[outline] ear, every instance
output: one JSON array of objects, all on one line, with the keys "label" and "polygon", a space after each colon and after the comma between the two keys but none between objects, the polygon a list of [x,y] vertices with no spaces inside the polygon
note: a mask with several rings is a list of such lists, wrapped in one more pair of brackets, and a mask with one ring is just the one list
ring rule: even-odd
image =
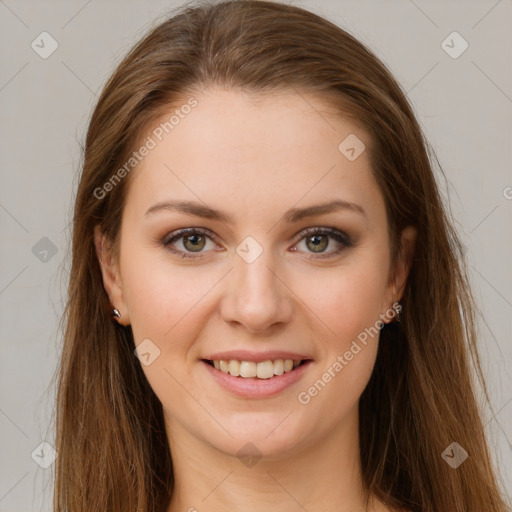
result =
[{"label": "ear", "polygon": [[388,311],[392,309],[393,304],[401,300],[411,268],[414,255],[417,233],[417,229],[413,226],[406,226],[401,233],[401,242],[394,271],[392,274],[392,279],[388,286],[388,292],[387,297],[391,296],[388,305]]},{"label": "ear", "polygon": [[101,270],[104,287],[109,299],[112,309],[117,309],[120,313],[121,317],[115,320],[122,325],[129,325],[129,317],[124,295],[118,261],[114,257],[111,245],[104,234],[102,233],[99,225],[96,225],[94,231],[94,241],[97,255]]},{"label": "ear", "polygon": [[401,251],[398,258],[397,267],[395,275],[395,289],[397,290],[396,301],[401,300],[406,284],[409,273],[411,268],[415,250],[415,246],[417,234],[417,229],[413,226],[408,226],[403,229],[401,236]]}]

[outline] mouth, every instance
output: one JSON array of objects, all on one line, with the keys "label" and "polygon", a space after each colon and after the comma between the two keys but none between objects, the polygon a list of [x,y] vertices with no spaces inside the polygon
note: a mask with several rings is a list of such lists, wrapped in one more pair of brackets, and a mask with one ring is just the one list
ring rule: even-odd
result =
[{"label": "mouth", "polygon": [[286,373],[294,372],[300,367],[312,361],[310,359],[295,360],[291,359],[280,359],[261,361],[257,362],[253,361],[239,360],[215,360],[203,359],[204,362],[219,372],[242,379],[265,380],[280,376]]}]

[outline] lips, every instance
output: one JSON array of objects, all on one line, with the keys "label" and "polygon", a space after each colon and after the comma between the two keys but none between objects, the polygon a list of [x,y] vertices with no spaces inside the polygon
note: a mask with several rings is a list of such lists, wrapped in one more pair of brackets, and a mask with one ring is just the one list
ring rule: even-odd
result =
[{"label": "lips", "polygon": [[243,350],[233,350],[209,354],[201,360],[208,372],[219,385],[234,394],[246,398],[264,398],[272,396],[291,386],[301,378],[314,361],[310,354],[287,351],[274,350],[262,352],[258,352]]},{"label": "lips", "polygon": [[[291,360],[292,366],[291,370],[285,371],[280,375],[271,375],[262,373],[261,376],[248,377],[234,376],[227,372],[223,372],[220,368],[216,370],[214,361],[203,359],[201,361],[205,370],[210,376],[219,386],[233,395],[246,399],[262,399],[274,397],[295,384],[308,372],[314,362],[311,358],[307,358],[301,360],[297,366],[293,369],[293,359]],[[245,362],[256,367],[256,365],[265,364],[265,361],[257,361],[245,361]],[[266,356],[262,354],[256,355],[252,354],[253,359],[261,359]],[[269,359],[267,364],[276,362]],[[236,360],[231,359],[229,364]],[[218,360],[220,367],[220,360]],[[243,359],[240,364],[244,362]]]}]

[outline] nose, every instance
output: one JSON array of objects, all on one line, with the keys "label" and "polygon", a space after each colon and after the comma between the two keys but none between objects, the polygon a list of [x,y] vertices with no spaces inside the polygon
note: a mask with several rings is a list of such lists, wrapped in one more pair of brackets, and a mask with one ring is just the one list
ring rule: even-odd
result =
[{"label": "nose", "polygon": [[221,316],[226,322],[243,325],[246,330],[252,333],[274,332],[276,324],[284,325],[290,321],[293,311],[293,294],[290,284],[286,282],[286,277],[283,272],[279,272],[279,266],[275,264],[270,251],[263,251],[255,261],[249,263],[236,254],[234,258],[234,267],[226,277],[226,288],[220,308]]}]

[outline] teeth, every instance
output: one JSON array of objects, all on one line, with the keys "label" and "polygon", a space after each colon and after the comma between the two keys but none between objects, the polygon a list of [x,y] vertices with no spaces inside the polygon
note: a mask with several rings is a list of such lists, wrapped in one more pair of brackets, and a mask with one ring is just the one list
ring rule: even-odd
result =
[{"label": "teeth", "polygon": [[249,378],[256,377],[257,375],[257,364],[253,362],[242,361],[238,364],[240,364],[240,376],[245,378]]},{"label": "teeth", "polygon": [[273,371],[275,375],[282,375],[284,372],[284,361],[282,360],[277,360],[274,362],[274,366]]},{"label": "teeth", "polygon": [[256,367],[256,376],[261,379],[266,379],[270,378],[274,376],[274,366],[273,362],[269,360],[269,361],[260,362],[255,365]]},{"label": "teeth", "polygon": [[228,369],[229,373],[233,376],[239,376],[240,374],[240,369],[241,365],[239,361],[234,360],[230,360],[228,365]]},{"label": "teeth", "polygon": [[274,361],[269,360],[256,363],[251,361],[225,360],[213,360],[214,367],[224,373],[228,373],[233,376],[247,378],[269,379],[275,375],[281,375],[286,372],[288,372],[300,365],[301,360],[284,359],[279,359]]}]

